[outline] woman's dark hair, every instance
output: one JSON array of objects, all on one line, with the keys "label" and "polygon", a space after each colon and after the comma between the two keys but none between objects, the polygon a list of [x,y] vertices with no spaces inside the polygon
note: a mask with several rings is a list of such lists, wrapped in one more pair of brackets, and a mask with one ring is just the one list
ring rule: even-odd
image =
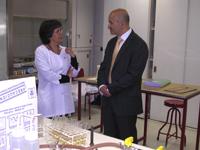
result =
[{"label": "woman's dark hair", "polygon": [[63,25],[57,20],[45,20],[47,21],[43,21],[40,26],[39,33],[40,38],[43,44],[49,44],[50,40],[49,40],[52,36],[54,29],[61,27]]}]

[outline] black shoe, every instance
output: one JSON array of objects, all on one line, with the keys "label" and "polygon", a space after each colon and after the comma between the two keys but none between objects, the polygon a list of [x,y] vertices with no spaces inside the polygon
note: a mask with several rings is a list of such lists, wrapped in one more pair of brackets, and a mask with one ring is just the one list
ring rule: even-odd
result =
[{"label": "black shoe", "polygon": [[65,117],[69,118],[73,115],[71,113],[69,114],[65,114]]}]

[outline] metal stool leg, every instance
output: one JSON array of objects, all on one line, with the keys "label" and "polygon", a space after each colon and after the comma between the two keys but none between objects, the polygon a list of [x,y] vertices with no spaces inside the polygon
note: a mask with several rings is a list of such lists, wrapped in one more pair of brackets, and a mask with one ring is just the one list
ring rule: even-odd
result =
[{"label": "metal stool leg", "polygon": [[90,94],[88,97],[88,108],[89,112],[88,110],[89,114],[89,121],[91,118],[91,107]]},{"label": "metal stool leg", "polygon": [[85,96],[85,100],[84,107],[84,111],[86,111],[86,103],[88,95],[86,92]]},{"label": "metal stool leg", "polygon": [[174,119],[175,125],[175,136],[177,140],[178,137],[178,131],[177,118],[178,109],[176,107],[175,110],[175,121]]},{"label": "metal stool leg", "polygon": [[176,109],[172,108],[171,116],[168,130],[166,137],[165,146],[167,146],[169,137],[170,137],[170,133],[173,120],[173,114],[175,110]]},{"label": "metal stool leg", "polygon": [[167,124],[168,123],[169,115],[172,110],[172,109],[171,107],[168,111],[166,121],[165,122],[159,130],[158,132],[157,139],[158,141],[159,139],[159,137],[162,130]]}]

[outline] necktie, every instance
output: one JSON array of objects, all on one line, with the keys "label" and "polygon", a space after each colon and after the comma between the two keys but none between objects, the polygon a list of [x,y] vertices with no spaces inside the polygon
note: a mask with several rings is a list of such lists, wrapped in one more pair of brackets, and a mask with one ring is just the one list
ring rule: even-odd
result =
[{"label": "necktie", "polygon": [[111,74],[114,63],[118,53],[120,49],[120,44],[123,40],[120,38],[119,37],[117,41],[113,52],[111,66],[109,72],[109,83],[111,83]]}]

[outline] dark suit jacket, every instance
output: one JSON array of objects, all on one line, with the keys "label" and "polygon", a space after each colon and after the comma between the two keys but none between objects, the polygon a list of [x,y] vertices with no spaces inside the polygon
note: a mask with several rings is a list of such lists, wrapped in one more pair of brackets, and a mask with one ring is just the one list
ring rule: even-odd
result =
[{"label": "dark suit jacket", "polygon": [[148,48],[146,44],[133,30],[127,39],[122,46],[118,54],[113,67],[111,75],[112,79],[112,83],[109,85],[108,80],[109,71],[111,64],[113,51],[117,40],[117,37],[112,38],[108,43],[105,52],[104,60],[101,64],[98,74],[97,82],[99,86],[103,84],[107,85],[110,92],[112,96],[108,98],[109,97],[102,96],[102,104],[103,108],[111,105],[116,115],[120,116],[129,115],[135,115],[139,114],[143,112],[142,105],[141,89],[141,85],[142,75],[145,68],[148,57]]}]

